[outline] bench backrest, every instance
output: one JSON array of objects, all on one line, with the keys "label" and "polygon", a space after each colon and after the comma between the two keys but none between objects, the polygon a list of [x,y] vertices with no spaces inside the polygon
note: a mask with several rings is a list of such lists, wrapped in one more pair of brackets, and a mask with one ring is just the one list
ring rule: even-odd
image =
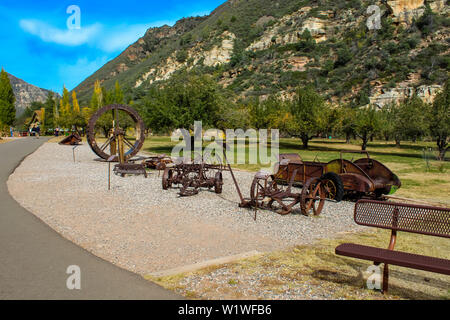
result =
[{"label": "bench backrest", "polygon": [[441,237],[450,238],[450,209],[446,208],[398,203],[367,200],[361,200],[356,203],[354,219],[357,224],[365,226],[408,232]]}]

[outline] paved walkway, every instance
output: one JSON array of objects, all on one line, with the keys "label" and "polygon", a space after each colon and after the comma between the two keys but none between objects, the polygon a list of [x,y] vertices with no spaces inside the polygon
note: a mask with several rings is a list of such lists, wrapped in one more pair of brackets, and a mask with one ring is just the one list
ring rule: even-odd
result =
[{"label": "paved walkway", "polygon": [[[0,299],[180,299],[183,298],[146,280],[137,275],[121,269],[93,255],[63,238],[53,230],[32,214],[20,206],[8,193],[6,182],[9,176],[19,164],[23,158],[35,151],[38,147],[48,140],[46,139],[25,138],[16,141],[0,144]],[[66,274],[66,269],[72,265],[78,265],[81,270],[81,290],[69,290],[66,285],[67,279],[70,275]]]}]

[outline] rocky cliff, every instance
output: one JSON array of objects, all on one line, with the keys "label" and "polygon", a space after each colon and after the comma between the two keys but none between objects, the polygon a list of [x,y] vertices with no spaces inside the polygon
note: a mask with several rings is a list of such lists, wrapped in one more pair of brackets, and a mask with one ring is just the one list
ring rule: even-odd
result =
[{"label": "rocky cliff", "polygon": [[16,105],[16,116],[20,116],[26,108],[30,106],[32,102],[45,102],[50,91],[30,84],[8,73],[11,85],[13,89],[16,100],[15,107]]},{"label": "rocky cliff", "polygon": [[[112,88],[115,81],[119,81],[133,99],[144,95],[148,88],[168,79],[177,72],[188,70],[211,74],[224,87],[241,97],[275,94],[289,96],[297,86],[311,84],[331,101],[361,105],[372,103],[380,105],[416,94],[428,101],[432,100],[440,85],[447,79],[450,68],[450,30],[449,7],[446,0],[361,0],[343,1],[321,0],[234,0],[225,2],[208,16],[182,19],[173,26],[149,29],[145,35],[115,59],[107,64],[75,88],[81,99],[87,102],[91,95],[94,82],[99,79],[106,88]],[[371,14],[366,10],[372,4],[379,5],[382,23],[380,30],[368,30],[366,23]]]}]

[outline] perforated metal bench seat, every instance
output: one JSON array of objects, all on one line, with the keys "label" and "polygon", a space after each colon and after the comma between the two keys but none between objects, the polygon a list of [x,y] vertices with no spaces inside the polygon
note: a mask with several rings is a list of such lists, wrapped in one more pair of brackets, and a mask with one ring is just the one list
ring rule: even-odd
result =
[{"label": "perforated metal bench seat", "polygon": [[388,292],[389,265],[395,265],[409,268],[450,275],[450,260],[408,253],[404,252],[394,251],[397,238],[398,231],[445,238],[450,238],[450,209],[430,206],[368,200],[359,200],[355,206],[354,220],[358,225],[391,230],[391,237],[388,249],[379,248],[355,244],[345,244],[338,246],[335,250],[336,254],[364,260],[372,261],[378,264],[384,263],[383,278],[383,292]]},{"label": "perforated metal bench seat", "polygon": [[342,244],[335,249],[336,254],[349,257],[372,261],[379,263],[383,263],[421,270],[450,275],[450,260],[402,252],[354,244]]}]

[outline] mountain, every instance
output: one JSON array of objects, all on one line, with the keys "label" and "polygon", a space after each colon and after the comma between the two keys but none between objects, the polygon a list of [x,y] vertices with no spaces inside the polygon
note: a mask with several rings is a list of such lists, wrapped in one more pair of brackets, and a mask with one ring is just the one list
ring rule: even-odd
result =
[{"label": "mountain", "polygon": [[[26,108],[30,106],[32,102],[45,102],[50,91],[30,84],[8,73],[8,75],[16,100],[15,107],[16,105],[16,116],[20,116],[24,112]],[[59,94],[54,94],[57,96]]]},{"label": "mountain", "polygon": [[[350,0],[346,1],[316,0],[229,0],[220,6],[208,16],[181,19],[173,27],[167,26],[149,29],[143,37],[129,47],[119,56],[105,65],[75,88],[82,103],[88,103],[96,79],[110,90],[117,80],[133,100],[145,96],[148,88],[169,78],[178,71],[189,70],[210,74],[225,88],[238,97],[263,96],[278,94],[289,97],[297,86],[311,84],[330,101],[364,105],[371,103],[381,105],[416,94],[427,100],[431,100],[449,75],[450,65],[449,51],[450,27],[448,0]],[[368,29],[367,21],[377,17],[377,11],[381,16],[380,29]],[[373,11],[367,12],[370,5],[378,5]]]}]

